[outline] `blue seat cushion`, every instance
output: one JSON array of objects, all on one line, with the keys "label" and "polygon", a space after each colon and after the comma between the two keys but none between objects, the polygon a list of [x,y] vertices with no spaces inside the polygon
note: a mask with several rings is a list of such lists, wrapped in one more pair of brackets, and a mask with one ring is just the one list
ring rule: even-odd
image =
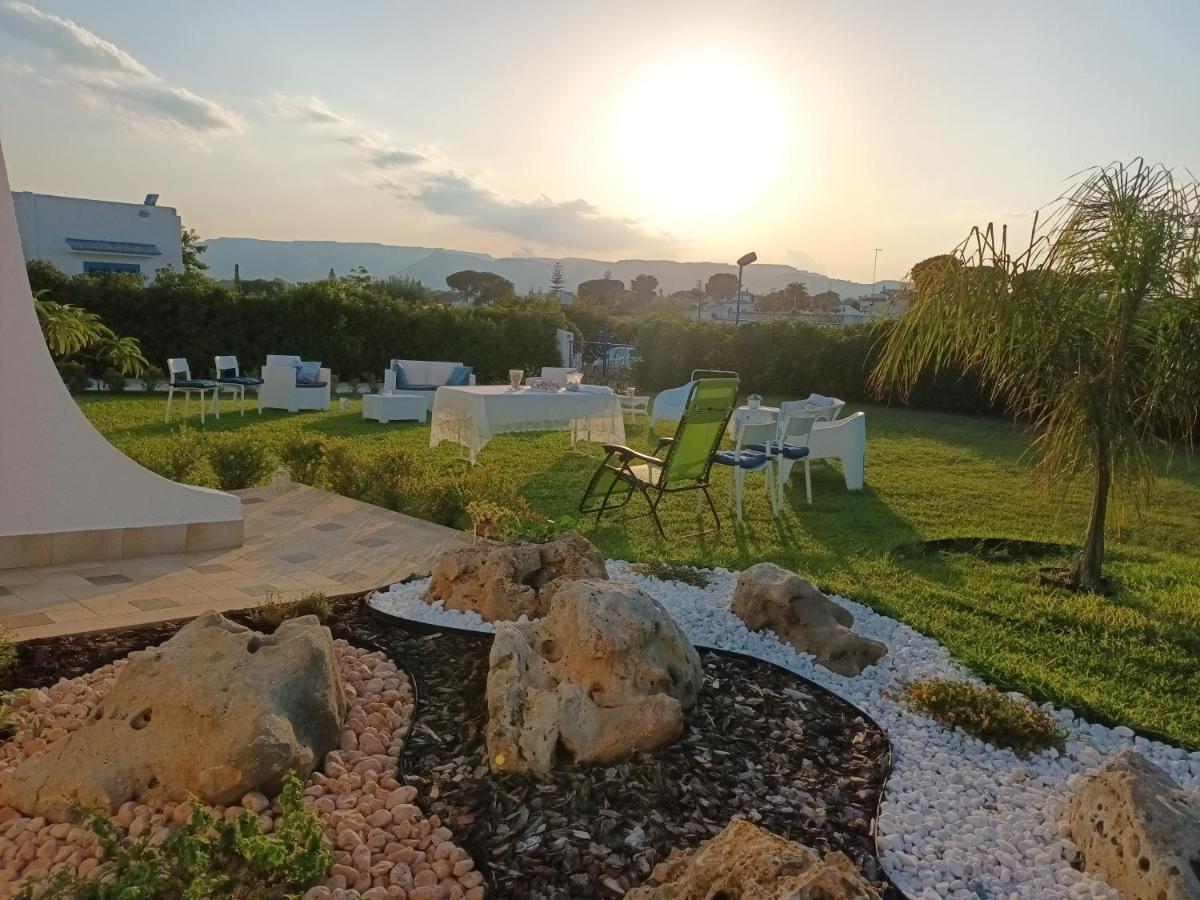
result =
[{"label": "blue seat cushion", "polygon": [[392,370],[395,374],[395,386],[397,389],[414,387],[409,384],[405,370],[402,364],[397,363],[392,366]]},{"label": "blue seat cushion", "polygon": [[723,466],[736,467],[749,470],[758,468],[768,462],[769,458],[765,453],[743,450],[739,453],[735,451],[718,451],[713,454],[713,462]]},{"label": "blue seat cushion", "polygon": [[209,389],[217,387],[217,382],[209,380],[197,379],[188,379],[186,380],[176,380],[171,385],[177,388],[186,388]]},{"label": "blue seat cushion", "polygon": [[766,443],[760,443],[747,445],[747,449],[761,453],[769,453],[773,455],[781,455],[790,460],[799,460],[809,456],[809,447],[789,444],[785,443],[781,445],[779,441],[771,441]]},{"label": "blue seat cushion", "polygon": [[320,362],[304,361],[296,365],[296,386],[301,387],[307,387],[318,386],[320,374]]},{"label": "blue seat cushion", "polygon": [[463,365],[457,365],[445,382],[446,386],[464,386],[469,385],[471,376],[473,371],[472,367]]},{"label": "blue seat cushion", "polygon": [[256,386],[264,384],[263,379],[252,376],[227,376],[217,379],[221,384],[232,384],[244,386]]},{"label": "blue seat cushion", "polygon": [[[417,385],[407,384],[403,386],[403,391],[435,391],[442,385]],[[400,386],[397,384],[397,390],[400,390]]]},{"label": "blue seat cushion", "polygon": [[322,381],[318,381],[311,383],[299,383],[295,386],[298,388],[323,388],[327,386],[327,383]]}]

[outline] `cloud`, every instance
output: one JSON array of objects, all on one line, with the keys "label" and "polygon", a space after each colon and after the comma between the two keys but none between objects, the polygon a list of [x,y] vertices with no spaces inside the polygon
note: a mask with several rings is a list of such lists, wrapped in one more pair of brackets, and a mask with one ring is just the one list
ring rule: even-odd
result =
[{"label": "cloud", "polygon": [[276,93],[268,103],[274,114],[281,117],[321,125],[348,125],[348,120],[331,110],[316,96],[288,96]]},{"label": "cloud", "polygon": [[362,152],[365,183],[395,197],[415,203],[436,214],[453,218],[478,229],[502,233],[551,248],[566,248],[586,250],[619,250],[635,248],[644,252],[666,252],[679,245],[670,235],[651,233],[634,220],[606,215],[586,199],[555,201],[544,196],[530,202],[506,198],[474,178],[459,172],[436,148],[398,146],[388,135],[366,128],[350,118],[334,112],[318,97],[286,97],[276,94],[270,105],[275,115],[318,127],[326,136]]},{"label": "cloud", "polygon": [[198,95],[184,87],[172,85],[151,71],[127,52],[70,19],[44,12],[27,3],[13,0],[0,4],[0,30],[40,48],[60,70],[61,82],[89,102],[102,101],[143,122],[194,133],[212,134],[242,131],[243,122],[233,110]]},{"label": "cloud", "polygon": [[544,197],[528,202],[505,198],[461,174],[445,172],[431,174],[411,193],[411,197],[431,212],[457,218],[467,224],[484,230],[497,231],[550,246],[595,250],[621,249],[663,243],[665,236],[649,235],[636,221],[604,215],[592,204],[582,199],[556,202]]}]

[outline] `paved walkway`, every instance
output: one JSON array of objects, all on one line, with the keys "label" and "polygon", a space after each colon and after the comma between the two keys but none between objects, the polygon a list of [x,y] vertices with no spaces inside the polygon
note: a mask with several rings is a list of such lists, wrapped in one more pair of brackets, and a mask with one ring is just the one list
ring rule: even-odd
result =
[{"label": "paved walkway", "polygon": [[193,616],[210,609],[227,610],[251,606],[274,594],[286,600],[314,590],[333,595],[365,591],[428,572],[433,558],[445,545],[466,540],[461,532],[303,485],[295,485],[278,495],[269,487],[235,492],[242,497],[246,539],[242,548],[31,568],[0,570],[0,624],[12,631],[18,640],[103,629]]}]

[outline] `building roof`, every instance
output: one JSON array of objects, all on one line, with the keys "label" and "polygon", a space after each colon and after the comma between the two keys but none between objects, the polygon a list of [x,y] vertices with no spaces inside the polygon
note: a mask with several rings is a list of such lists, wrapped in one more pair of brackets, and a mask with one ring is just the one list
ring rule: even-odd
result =
[{"label": "building roof", "polygon": [[155,256],[162,255],[162,251],[154,243],[143,243],[120,241],[111,241],[66,237],[66,241],[71,250],[81,252],[94,252],[138,256]]}]

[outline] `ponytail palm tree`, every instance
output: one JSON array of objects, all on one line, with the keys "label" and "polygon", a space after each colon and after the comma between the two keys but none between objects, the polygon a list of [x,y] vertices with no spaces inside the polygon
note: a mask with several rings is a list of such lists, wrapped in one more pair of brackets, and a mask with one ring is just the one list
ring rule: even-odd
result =
[{"label": "ponytail palm tree", "polygon": [[1093,591],[1101,586],[1106,520],[1110,496],[1137,502],[1150,492],[1154,476],[1149,451],[1153,444],[1191,442],[1200,414],[1200,187],[1164,168],[1135,161],[1094,170],[1043,217],[1036,216],[1028,245],[1016,252],[1008,250],[1007,231],[976,227],[953,253],[927,260],[914,275],[916,298],[888,335],[871,378],[876,390],[906,396],[923,374],[949,368],[975,377],[1020,420],[1031,422],[1036,436],[1031,450],[1037,475],[1057,486],[1083,476],[1091,482],[1092,502],[1083,545],[1067,580],[1074,587]]}]

